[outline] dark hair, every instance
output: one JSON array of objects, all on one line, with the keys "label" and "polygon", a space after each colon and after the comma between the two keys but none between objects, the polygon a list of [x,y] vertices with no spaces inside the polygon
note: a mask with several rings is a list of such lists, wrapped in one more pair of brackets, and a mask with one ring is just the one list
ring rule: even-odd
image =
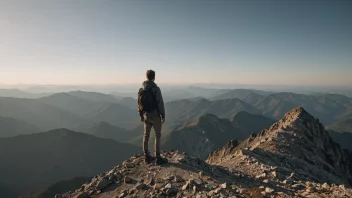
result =
[{"label": "dark hair", "polygon": [[155,78],[155,71],[151,70],[147,70],[146,75],[147,79],[150,80],[154,80]]}]

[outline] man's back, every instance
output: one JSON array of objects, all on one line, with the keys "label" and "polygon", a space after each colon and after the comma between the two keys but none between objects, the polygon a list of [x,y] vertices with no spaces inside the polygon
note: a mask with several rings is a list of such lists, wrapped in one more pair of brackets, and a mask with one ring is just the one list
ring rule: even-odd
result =
[{"label": "man's back", "polygon": [[138,107],[141,120],[144,124],[143,150],[145,155],[145,162],[150,163],[153,158],[149,154],[148,144],[151,130],[153,127],[155,134],[155,142],[154,147],[156,160],[155,162],[158,166],[166,162],[166,159],[161,158],[160,153],[161,153],[160,142],[162,125],[165,121],[165,111],[163,99],[160,88],[154,83],[155,77],[155,72],[151,70],[147,70],[147,80],[143,82],[142,87],[139,91],[138,96]]},{"label": "man's back", "polygon": [[[143,82],[142,87],[140,91],[148,92],[150,91],[152,96],[154,97],[154,101],[149,101],[149,97],[148,99],[148,103],[150,102],[154,102],[154,104],[141,105],[144,106],[150,106],[151,108],[150,110],[144,111],[144,113],[146,113],[153,117],[158,116],[160,116],[164,121],[165,117],[165,112],[164,103],[161,91],[159,87],[153,82],[155,81],[147,80]],[[141,113],[143,113],[143,108],[141,107],[139,107],[140,114]],[[137,99],[142,100],[141,96]],[[139,104],[143,103],[141,102],[143,101],[139,101]]]}]

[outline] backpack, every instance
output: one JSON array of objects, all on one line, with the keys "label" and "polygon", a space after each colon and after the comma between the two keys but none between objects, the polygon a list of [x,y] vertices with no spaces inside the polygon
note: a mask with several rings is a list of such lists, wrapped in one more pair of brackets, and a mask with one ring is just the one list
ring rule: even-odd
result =
[{"label": "backpack", "polygon": [[145,90],[142,88],[141,87],[138,93],[138,102],[139,110],[145,112],[149,112],[157,108],[156,100],[152,89]]}]

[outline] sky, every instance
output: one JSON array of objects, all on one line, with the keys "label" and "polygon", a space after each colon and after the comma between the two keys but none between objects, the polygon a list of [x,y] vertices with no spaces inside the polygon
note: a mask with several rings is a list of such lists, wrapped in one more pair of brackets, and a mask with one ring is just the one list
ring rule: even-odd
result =
[{"label": "sky", "polygon": [[157,83],[176,84],[208,83],[221,84],[332,85],[352,85],[352,1],[297,1],[281,0],[277,1],[187,0],[170,1],[142,0],[127,1],[111,0],[34,0],[30,1],[20,0],[0,0],[0,84],[55,84],[59,85],[84,84],[133,84],[142,82],[145,78],[145,70],[150,69],[156,70],[156,79]]}]

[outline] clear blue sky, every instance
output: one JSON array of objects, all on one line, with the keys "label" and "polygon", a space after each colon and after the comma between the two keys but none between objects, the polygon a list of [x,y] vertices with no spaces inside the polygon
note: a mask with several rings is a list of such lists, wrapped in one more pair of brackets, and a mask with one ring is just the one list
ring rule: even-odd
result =
[{"label": "clear blue sky", "polygon": [[246,1],[204,0],[167,1],[72,0],[1,0],[0,5],[0,84],[107,84],[140,83],[144,78],[145,69],[156,69],[158,83],[208,83],[265,84],[352,84],[352,1]]}]

